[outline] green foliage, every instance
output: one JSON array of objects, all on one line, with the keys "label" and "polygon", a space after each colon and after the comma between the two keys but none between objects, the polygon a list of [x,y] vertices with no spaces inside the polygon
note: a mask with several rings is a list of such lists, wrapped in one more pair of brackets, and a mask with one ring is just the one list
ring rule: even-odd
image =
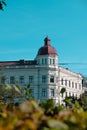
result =
[{"label": "green foliage", "polygon": [[65,91],[66,93],[66,88],[63,87],[60,92],[62,95]]},{"label": "green foliage", "polygon": [[63,98],[63,94],[66,92],[66,88],[62,87],[64,88],[61,88],[60,93],[60,95],[61,93]]},{"label": "green foliage", "polygon": [[19,103],[23,101],[21,100],[25,101],[26,100],[30,100],[34,98],[30,95],[32,95],[32,91],[30,87],[30,85],[27,85],[22,91],[22,87],[18,84],[17,84],[9,85],[11,84],[7,84],[5,85],[0,85],[0,91],[1,89],[0,94],[0,100],[7,103],[8,102],[15,103]]},{"label": "green foliage", "polygon": [[24,96],[26,100],[30,100],[32,92],[32,90],[30,88],[30,84],[29,84],[24,88],[23,92],[23,96]]},{"label": "green foliage", "polygon": [[[47,101],[46,102],[44,106],[43,103],[39,105],[38,102],[34,101],[35,100],[28,101],[21,103],[18,107],[14,106],[15,105],[11,103],[3,105],[4,104],[0,104],[0,130],[87,130],[87,111],[85,111],[81,108],[80,107],[78,108],[75,107],[66,109],[62,106],[55,106],[55,104],[53,104],[53,102],[51,99]],[[45,112],[49,110],[49,109],[51,106],[52,115],[49,115],[45,113]],[[53,112],[56,110],[53,108],[57,108],[58,112]],[[48,105],[49,107],[47,107],[47,103]]]},{"label": "green foliage", "polygon": [[[84,112],[84,107],[83,107],[86,101],[83,97],[83,96],[79,99],[77,100],[76,98],[72,97],[66,97],[65,102],[66,103],[71,107],[68,107],[68,108],[62,105],[57,105],[55,104],[53,99],[49,99],[46,101],[40,104],[37,102],[33,100],[30,100],[30,95],[32,92],[30,88],[30,85],[26,85],[28,86],[24,89],[24,93],[23,96],[27,99],[26,101],[21,103],[17,106],[12,103],[12,101],[17,95],[21,95],[21,87],[18,85],[16,85],[10,86],[8,83],[3,90],[3,85],[0,85],[0,88],[2,91],[3,92],[2,97],[6,96],[10,96],[11,98],[10,103],[8,102],[2,102],[5,100],[0,100],[0,130],[39,130],[87,130],[87,113],[86,109]],[[65,91],[64,88],[61,92],[62,93],[66,92]],[[8,95],[11,94],[12,92],[12,95]],[[16,91],[16,95],[15,94]],[[82,100],[83,98],[84,100]]]},{"label": "green foliage", "polygon": [[14,85],[12,86],[9,84],[5,84],[7,85],[0,85],[0,91],[1,89],[0,94],[0,100],[7,103],[8,102],[14,102],[14,99],[18,97],[18,98],[21,97],[22,93],[21,95],[21,90],[20,90],[18,85]]},{"label": "green foliage", "polygon": [[48,110],[53,108],[54,107],[54,103],[53,99],[48,99],[48,100],[42,103],[41,106],[46,109],[47,112]]},{"label": "green foliage", "polygon": [[53,113],[54,106],[54,102],[53,99],[48,99],[48,100],[42,103],[41,104],[42,109],[43,108],[46,115],[52,115]]},{"label": "green foliage", "polygon": [[79,99],[79,102],[82,106],[85,111],[87,111],[87,93],[85,96],[85,93],[81,95]]},{"label": "green foliage", "polygon": [[7,90],[7,91],[12,89],[10,85],[8,84],[6,84],[5,90]]},{"label": "green foliage", "polygon": [[44,111],[44,114],[48,116],[52,116],[57,114],[66,107],[62,106],[64,105],[58,105],[60,106],[55,105],[54,100],[52,99],[48,99],[48,100],[40,104]]},{"label": "green foliage", "polygon": [[67,106],[79,108],[82,107],[84,111],[87,111],[87,99],[85,95],[83,93],[80,97],[80,98],[77,99],[77,97],[69,96],[71,97],[66,97],[64,101]]}]

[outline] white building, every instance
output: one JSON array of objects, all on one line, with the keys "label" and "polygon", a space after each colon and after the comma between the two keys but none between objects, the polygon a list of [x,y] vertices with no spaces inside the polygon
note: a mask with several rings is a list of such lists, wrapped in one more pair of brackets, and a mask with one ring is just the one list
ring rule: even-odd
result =
[{"label": "white building", "polygon": [[[47,36],[44,40],[44,46],[41,47],[38,51],[37,55],[33,61],[28,60],[10,61],[0,62],[1,74],[0,81],[2,84],[7,83],[11,84],[12,85],[16,83],[20,84],[22,88],[23,88],[29,84],[32,91],[32,96],[33,94],[34,99],[39,100],[42,102],[46,100],[47,99],[53,98],[56,104],[57,103],[61,103],[65,96],[74,96],[72,95],[79,97],[82,92],[82,77],[81,75],[71,71],[62,67],[58,66],[58,55],[55,49],[55,48],[52,47],[50,43],[50,40]],[[64,87],[66,88],[66,92],[63,96],[63,97],[61,96],[60,91],[62,87]]]}]

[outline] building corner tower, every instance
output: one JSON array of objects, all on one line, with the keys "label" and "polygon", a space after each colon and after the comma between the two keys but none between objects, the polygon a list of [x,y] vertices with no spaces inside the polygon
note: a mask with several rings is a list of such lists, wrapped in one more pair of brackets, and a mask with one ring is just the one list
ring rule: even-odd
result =
[{"label": "building corner tower", "polygon": [[39,98],[41,103],[42,102],[46,100],[47,99],[52,99],[56,102],[54,103],[58,103],[58,55],[54,47],[52,47],[50,43],[50,40],[47,36],[44,40],[44,46],[41,47],[38,51],[37,55],[35,59],[36,60],[38,65],[37,66],[37,78],[38,82],[37,86],[38,94],[38,100]]}]

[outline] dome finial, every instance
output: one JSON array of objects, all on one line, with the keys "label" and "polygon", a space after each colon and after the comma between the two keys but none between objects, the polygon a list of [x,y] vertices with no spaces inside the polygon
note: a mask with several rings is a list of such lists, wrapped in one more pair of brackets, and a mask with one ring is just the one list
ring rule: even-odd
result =
[{"label": "dome finial", "polygon": [[50,44],[50,38],[49,40],[48,35],[44,40],[44,45],[49,46]]}]

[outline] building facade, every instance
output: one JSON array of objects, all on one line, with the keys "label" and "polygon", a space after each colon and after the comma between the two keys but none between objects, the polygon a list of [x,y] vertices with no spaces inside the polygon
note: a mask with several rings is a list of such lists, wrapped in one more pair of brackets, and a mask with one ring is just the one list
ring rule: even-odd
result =
[{"label": "building facade", "polygon": [[[23,88],[22,89],[28,85],[29,84],[30,84],[30,88],[32,91],[32,95],[34,98],[35,99],[40,101],[41,102],[45,101],[47,99],[54,99],[55,103],[63,103],[63,99],[67,96],[74,96],[79,97],[82,92],[82,77],[81,75],[71,71],[70,70],[59,66],[58,63],[58,54],[55,49],[55,48],[51,46],[50,41],[50,40],[47,36],[44,40],[44,44],[38,51],[36,56],[34,60],[26,60],[12,61],[8,61],[0,62],[0,70],[1,68],[0,80],[1,84],[5,84],[8,83],[12,85],[15,84],[21,84],[19,85]],[[60,93],[62,87],[66,88],[66,91],[63,96]]]}]

